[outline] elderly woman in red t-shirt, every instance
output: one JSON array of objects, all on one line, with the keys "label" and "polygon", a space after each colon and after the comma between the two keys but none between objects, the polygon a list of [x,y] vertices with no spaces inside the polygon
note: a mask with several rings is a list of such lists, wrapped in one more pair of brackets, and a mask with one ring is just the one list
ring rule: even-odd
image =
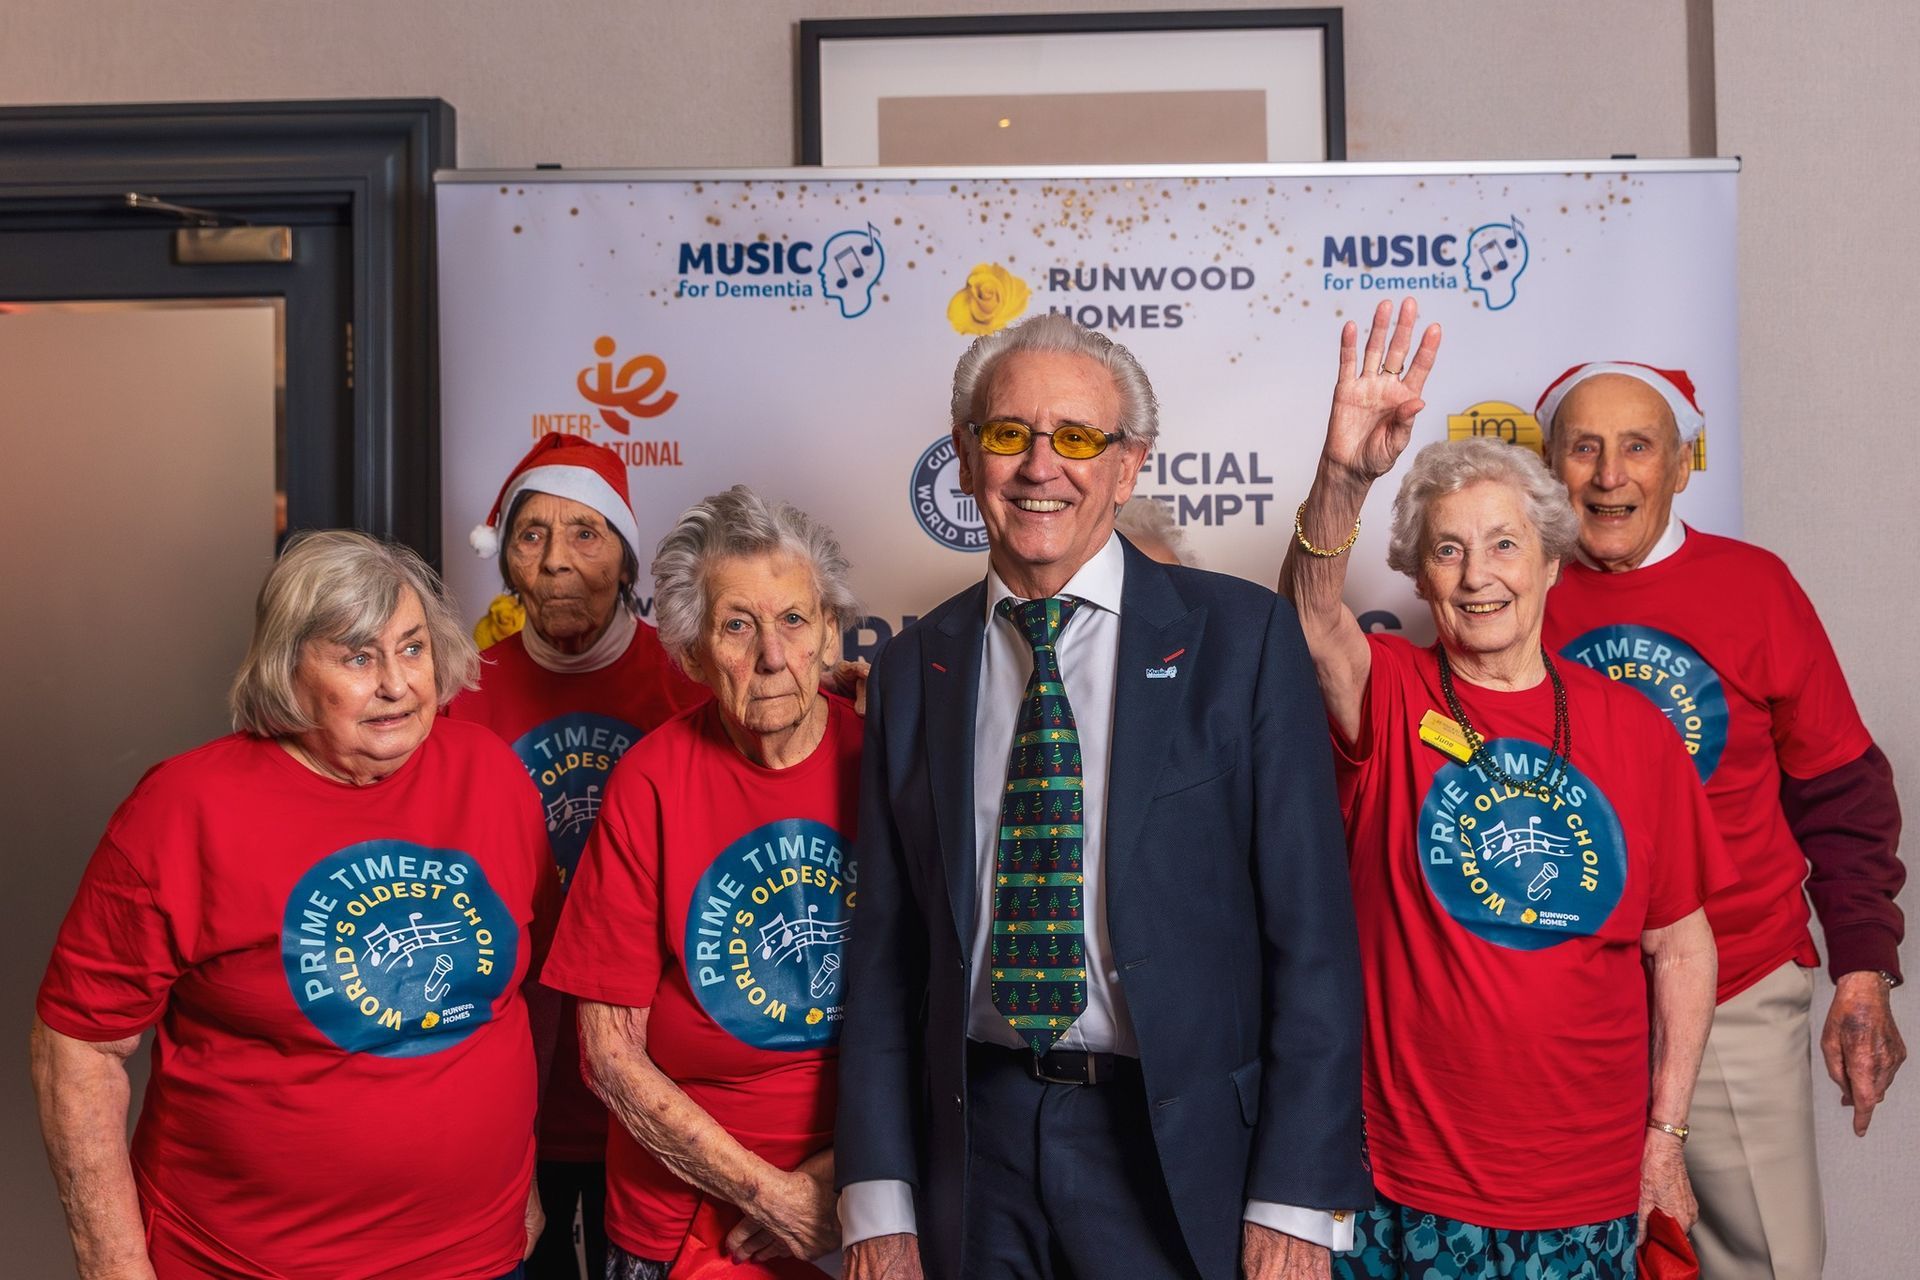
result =
[{"label": "elderly woman in red t-shirt", "polygon": [[1438,643],[1422,649],[1397,636],[1364,633],[1340,596],[1364,498],[1404,451],[1440,341],[1437,325],[1412,349],[1417,310],[1408,299],[1395,326],[1390,303],[1379,306],[1363,353],[1348,322],[1324,449],[1281,576],[1313,652],[1334,738],[1367,988],[1364,1098],[1378,1201],[1358,1217],[1353,1248],[1335,1259],[1338,1273],[1354,1277],[1535,1275],[1553,1267],[1603,1280],[1631,1275],[1636,1227],[1656,1207],[1689,1226],[1696,1213],[1681,1157],[1691,1093],[1712,1012],[1715,950],[1701,905],[1727,868],[1704,797],[1676,733],[1645,699],[1576,664],[1553,661],[1540,644],[1545,597],[1577,535],[1565,493],[1532,452],[1481,438],[1431,445],[1417,456],[1395,503],[1388,564],[1410,576],[1431,612]]},{"label": "elderly woman in red t-shirt", "polygon": [[[42,1124],[81,1276],[131,1280],[319,1276],[358,1280],[515,1280],[540,1225],[532,1187],[537,1064],[521,987],[559,904],[536,796],[515,756],[486,729],[437,719],[435,709],[472,680],[477,658],[434,573],[410,550],[338,530],[295,538],[262,586],[252,642],[231,694],[235,733],[155,766],[115,813],[83,876],[40,989],[31,1049]],[[129,1150],[127,1062],[148,1027],[156,1027],[152,1072]]]},{"label": "elderly woman in red t-shirt", "polygon": [[660,726],[629,749],[613,774],[542,980],[578,998],[582,1054],[591,1084],[617,1120],[608,1149],[609,1280],[654,1280],[698,1262],[723,1274],[739,1259],[745,1275],[814,1274],[804,1263],[837,1247],[832,1143],[838,1040],[844,1001],[842,949],[857,906],[857,871],[851,863],[862,727],[851,704],[820,689],[856,614],[844,557],[828,529],[801,512],[738,487],[696,503],[659,545],[653,567],[661,641],[690,677],[712,690],[713,700]]}]

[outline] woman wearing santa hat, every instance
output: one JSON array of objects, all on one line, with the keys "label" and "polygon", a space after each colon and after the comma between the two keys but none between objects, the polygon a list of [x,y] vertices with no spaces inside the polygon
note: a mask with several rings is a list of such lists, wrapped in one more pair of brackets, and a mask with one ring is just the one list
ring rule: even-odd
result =
[{"label": "woman wearing santa hat", "polygon": [[[629,746],[678,712],[705,700],[708,692],[684,676],[663,650],[654,630],[634,616],[638,531],[628,494],[626,465],[610,450],[579,437],[556,434],[543,437],[509,474],[485,523],[469,539],[479,555],[497,556],[502,578],[525,612],[525,627],[487,649],[480,686],[459,696],[446,711],[451,718],[483,722],[513,748],[541,793],[553,859],[568,886],[600,810],[609,774]],[[598,1280],[605,1267],[605,1154],[608,1116],[581,1078],[572,999],[561,1008],[553,1061],[539,1117],[538,1185],[550,1225],[529,1263],[530,1280],[575,1280],[580,1274],[569,1227],[579,1206],[589,1279]]]}]

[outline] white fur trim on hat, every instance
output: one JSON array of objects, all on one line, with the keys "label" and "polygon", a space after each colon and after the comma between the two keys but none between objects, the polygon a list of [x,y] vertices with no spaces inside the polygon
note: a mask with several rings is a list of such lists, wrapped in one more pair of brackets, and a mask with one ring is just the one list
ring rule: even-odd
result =
[{"label": "white fur trim on hat", "polygon": [[1641,382],[1658,393],[1670,407],[1682,444],[1691,444],[1704,428],[1704,417],[1695,400],[1693,384],[1684,371],[1659,369],[1642,363],[1615,361],[1578,365],[1566,371],[1547,388],[1536,406],[1535,415],[1544,439],[1550,439],[1554,420],[1562,402],[1575,386],[1590,378],[1605,374],[1623,375]]}]

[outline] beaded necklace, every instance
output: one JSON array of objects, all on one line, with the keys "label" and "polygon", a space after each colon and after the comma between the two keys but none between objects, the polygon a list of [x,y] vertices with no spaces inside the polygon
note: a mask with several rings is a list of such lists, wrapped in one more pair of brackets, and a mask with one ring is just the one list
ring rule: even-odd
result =
[{"label": "beaded necklace", "polygon": [[1572,739],[1566,691],[1550,654],[1543,645],[1541,653],[1554,693],[1554,724],[1548,764],[1548,778],[1544,781],[1512,778],[1485,749],[1485,740],[1469,721],[1455,690],[1449,660],[1444,646],[1436,646],[1441,688],[1450,713],[1461,729],[1470,747],[1469,764],[1478,767],[1488,776],[1520,792],[1549,803],[1565,779],[1570,762]]}]

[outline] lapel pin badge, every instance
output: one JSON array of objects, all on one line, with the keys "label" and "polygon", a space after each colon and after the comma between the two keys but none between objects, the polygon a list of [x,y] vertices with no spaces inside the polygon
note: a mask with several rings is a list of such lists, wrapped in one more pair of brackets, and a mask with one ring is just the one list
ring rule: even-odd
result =
[{"label": "lapel pin badge", "polygon": [[1176,677],[1178,669],[1173,661],[1186,653],[1186,648],[1182,647],[1169,654],[1162,660],[1163,665],[1159,667],[1151,667],[1146,669],[1145,674],[1147,679],[1172,679]]}]

